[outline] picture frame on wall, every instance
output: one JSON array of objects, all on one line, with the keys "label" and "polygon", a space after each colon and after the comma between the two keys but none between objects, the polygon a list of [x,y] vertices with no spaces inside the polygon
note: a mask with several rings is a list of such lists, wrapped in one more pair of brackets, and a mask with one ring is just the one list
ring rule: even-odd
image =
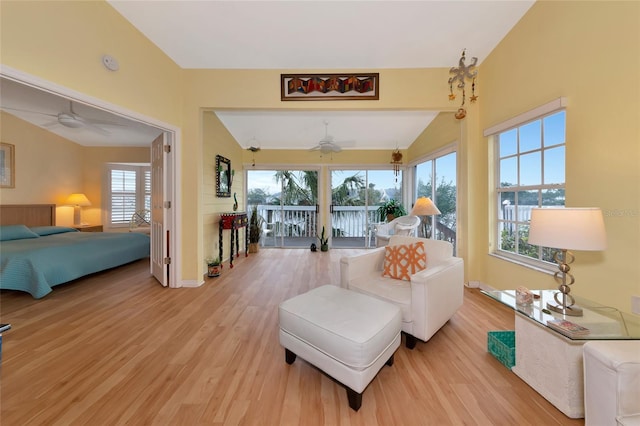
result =
[{"label": "picture frame on wall", "polygon": [[229,198],[230,196],[232,180],[233,172],[232,174],[231,164],[230,160],[220,155],[216,155],[216,193],[217,197]]},{"label": "picture frame on wall", "polygon": [[379,73],[352,73],[348,74],[281,74],[281,101],[326,100],[379,100]]},{"label": "picture frame on wall", "polygon": [[15,146],[7,143],[0,143],[0,188],[15,188]]}]

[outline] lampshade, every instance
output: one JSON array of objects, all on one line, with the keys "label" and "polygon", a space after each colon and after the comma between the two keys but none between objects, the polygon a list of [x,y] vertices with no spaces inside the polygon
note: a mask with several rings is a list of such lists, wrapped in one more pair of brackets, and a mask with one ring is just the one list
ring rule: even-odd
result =
[{"label": "lampshade", "polygon": [[69,196],[66,201],[65,204],[69,205],[85,207],[86,206],[91,206],[91,202],[88,199],[85,194],[81,193],[74,193]]},{"label": "lampshade", "polygon": [[414,206],[411,211],[410,215],[417,216],[426,216],[442,214],[430,198],[426,197],[419,197],[416,201]]},{"label": "lampshade", "polygon": [[595,251],[607,249],[606,236],[602,213],[599,208],[532,208],[528,243],[541,246],[571,250]]}]

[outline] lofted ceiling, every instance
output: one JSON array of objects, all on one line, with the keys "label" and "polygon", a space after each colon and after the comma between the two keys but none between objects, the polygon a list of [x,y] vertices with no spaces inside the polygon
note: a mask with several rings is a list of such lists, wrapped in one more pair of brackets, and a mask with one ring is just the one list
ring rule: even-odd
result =
[{"label": "lofted ceiling", "polygon": [[[482,62],[532,5],[535,1],[396,1],[169,1],[151,0],[131,1],[107,0],[119,13],[182,68],[256,69],[371,70],[390,68],[447,67],[457,65],[462,49]],[[325,136],[325,121],[329,123],[327,132],[349,149],[388,149],[408,147],[436,116],[439,111],[313,111],[313,102],[309,102],[309,111],[214,111],[234,138],[244,147],[257,145],[266,149],[311,148]],[[2,79],[0,106],[5,111],[84,145],[147,146],[160,131],[103,111],[78,104],[73,104],[74,112],[84,118],[114,122],[119,125],[101,125],[109,134],[99,133],[89,128],[68,128],[59,124],[51,124],[57,114],[69,111],[69,101],[47,93],[37,93],[30,87],[9,85]],[[6,108],[16,108],[44,113],[20,113]]]}]

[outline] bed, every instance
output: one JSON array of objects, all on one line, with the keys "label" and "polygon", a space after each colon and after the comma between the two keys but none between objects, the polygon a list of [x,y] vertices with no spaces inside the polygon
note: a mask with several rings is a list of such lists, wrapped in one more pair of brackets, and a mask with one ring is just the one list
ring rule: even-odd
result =
[{"label": "bed", "polygon": [[73,228],[60,226],[55,226],[55,205],[0,205],[0,289],[18,290],[30,293],[36,299],[41,298],[51,292],[53,287],[93,273],[123,265],[150,256],[150,236],[142,233],[80,232]]}]

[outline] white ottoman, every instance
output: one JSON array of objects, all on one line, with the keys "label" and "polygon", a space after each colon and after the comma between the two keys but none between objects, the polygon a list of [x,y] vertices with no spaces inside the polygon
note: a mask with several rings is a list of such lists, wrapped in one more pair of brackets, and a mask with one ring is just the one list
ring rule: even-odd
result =
[{"label": "white ottoman", "polygon": [[584,344],[583,348],[584,364],[584,385],[585,425],[589,426],[624,425],[640,424],[640,341],[622,341],[611,340],[609,341],[590,341]]},{"label": "white ottoman", "polygon": [[393,362],[393,354],[400,344],[401,322],[401,313],[399,308],[393,304],[362,294],[331,285],[325,285],[282,302],[279,307],[279,340],[285,351],[286,362],[291,365],[295,360],[297,355],[335,379],[346,387],[350,407],[357,411],[361,405],[363,391],[385,364],[391,366]]}]

